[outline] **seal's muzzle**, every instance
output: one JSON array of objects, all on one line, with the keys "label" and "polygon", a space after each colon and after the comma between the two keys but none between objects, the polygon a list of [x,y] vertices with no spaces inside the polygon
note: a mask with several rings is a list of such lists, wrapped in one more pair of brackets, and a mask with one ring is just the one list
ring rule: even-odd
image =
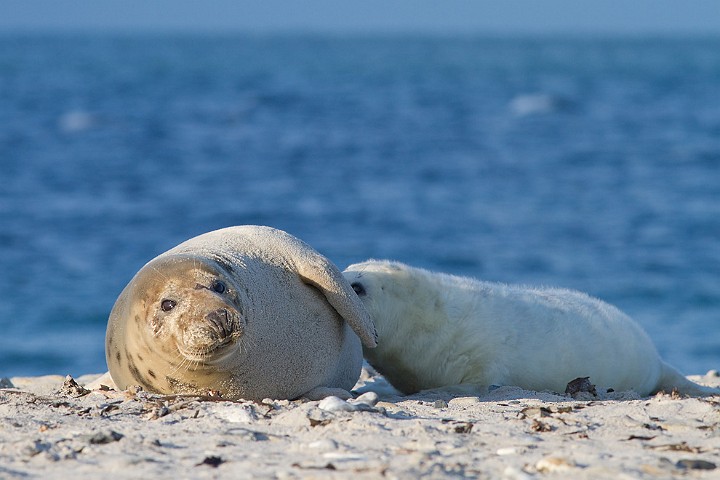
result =
[{"label": "seal's muzzle", "polygon": [[218,340],[222,340],[230,336],[233,332],[233,322],[232,317],[226,309],[221,308],[211,312],[206,315],[205,320],[208,322],[211,329],[217,336]]}]

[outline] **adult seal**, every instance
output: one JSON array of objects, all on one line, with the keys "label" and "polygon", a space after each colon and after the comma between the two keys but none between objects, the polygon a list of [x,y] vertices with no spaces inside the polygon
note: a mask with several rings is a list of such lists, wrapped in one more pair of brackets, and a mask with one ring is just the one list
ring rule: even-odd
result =
[{"label": "adult seal", "polygon": [[376,345],[376,332],[368,313],[341,273],[331,262],[300,240],[283,231],[263,226],[237,226],[210,232],[191,239],[154,258],[139,271],[121,293],[110,314],[106,336],[106,358],[112,380],[120,390],[135,385],[160,394],[219,394],[221,398],[259,400],[266,398],[291,399],[300,397],[319,398],[329,394],[346,396],[359,377],[362,361],[361,340],[368,349]]},{"label": "adult seal", "polygon": [[682,393],[696,396],[720,394],[720,390],[701,386],[690,381],[661,359],[650,339],[637,323],[613,306],[577,291],[507,285],[436,273],[395,262],[372,260],[347,267],[344,275],[368,309],[378,330],[378,348],[365,350],[366,359],[403,393],[461,385],[482,392],[492,385],[511,385],[537,391],[564,392],[569,382],[587,376],[599,388],[620,391],[633,390],[641,395],[676,389]]}]

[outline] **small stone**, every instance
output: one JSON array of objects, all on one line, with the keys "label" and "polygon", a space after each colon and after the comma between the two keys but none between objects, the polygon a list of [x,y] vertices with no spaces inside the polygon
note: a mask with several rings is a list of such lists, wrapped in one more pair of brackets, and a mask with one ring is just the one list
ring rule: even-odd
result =
[{"label": "small stone", "polygon": [[535,466],[538,471],[542,473],[560,472],[569,470],[576,466],[573,462],[561,457],[557,457],[549,456],[551,457],[546,457],[538,461]]},{"label": "small stone", "polygon": [[290,405],[290,401],[285,399],[277,400],[279,399],[272,399],[266,398],[262,400],[261,404],[266,406],[273,410],[280,410],[284,407],[288,407]]},{"label": "small stone", "polygon": [[478,396],[470,396],[468,397],[458,397],[452,399],[448,402],[450,406],[467,407],[475,405],[481,402]]},{"label": "small stone", "polygon": [[530,428],[534,432],[548,432],[552,431],[552,427],[546,423],[542,422],[537,419],[534,419],[532,424]]},{"label": "small stone", "polygon": [[700,470],[712,470],[716,469],[716,464],[708,461],[695,459],[680,459],[676,464],[677,468],[685,469]]},{"label": "small stone", "polygon": [[517,449],[514,447],[505,447],[497,450],[496,453],[499,456],[505,456],[514,455],[518,453]]},{"label": "small stone", "polygon": [[15,388],[15,387],[9,378],[5,377],[1,378],[0,379],[0,388]]},{"label": "small stone", "polygon": [[575,379],[568,383],[566,388],[565,393],[573,396],[577,394],[582,392],[586,392],[592,394],[593,396],[597,396],[596,387],[589,381],[589,377],[580,377]]},{"label": "small stone", "polygon": [[226,430],[226,435],[232,435],[235,437],[243,440],[255,442],[260,441],[266,441],[270,439],[267,434],[260,432],[240,427],[237,427]]},{"label": "small stone", "polygon": [[521,418],[544,417],[548,417],[552,416],[552,411],[545,407],[525,407],[519,412],[518,416]]},{"label": "small stone", "polygon": [[197,464],[196,465],[196,466],[200,466],[205,465],[215,468],[216,468],[220,465],[225,462],[221,457],[217,456],[207,456],[203,461]]},{"label": "small stone", "polygon": [[320,401],[318,407],[319,409],[331,412],[351,412],[359,410],[358,406],[349,403],[335,396],[329,396]]},{"label": "small stone", "polygon": [[439,409],[448,407],[448,403],[444,400],[440,399],[435,401],[434,400],[433,407]]},{"label": "small stone", "polygon": [[214,413],[219,417],[224,419],[231,423],[254,423],[258,418],[254,409],[252,406],[241,406],[237,407],[235,406],[227,407],[223,405],[216,409]]},{"label": "small stone", "polygon": [[338,446],[337,442],[331,439],[324,439],[322,440],[315,441],[308,444],[308,448],[320,450],[337,450]]},{"label": "small stone", "polygon": [[[294,462],[291,466],[298,469],[315,471],[322,470],[328,470],[333,471],[337,469],[332,463],[328,462],[319,462],[315,460],[303,460],[298,462]],[[295,475],[291,475],[284,472],[280,472],[280,474],[276,474],[276,478],[283,479],[295,479],[298,477]]]},{"label": "small stone", "polygon": [[106,444],[118,441],[123,438],[123,435],[115,431],[109,430],[110,431],[98,432],[94,434],[87,435],[83,435],[81,438],[87,441],[91,444]]},{"label": "small stone", "polygon": [[336,418],[330,411],[319,409],[321,408],[315,408],[308,412],[305,418],[310,422],[310,426],[314,427],[319,426],[324,426],[329,424]]},{"label": "small stone", "polygon": [[168,406],[164,405],[156,405],[150,409],[148,413],[145,418],[149,420],[156,420],[165,416],[170,413]]},{"label": "small stone", "polygon": [[329,452],[324,454],[323,453],[323,458],[330,460],[339,461],[366,461],[369,459],[366,455],[344,452]]},{"label": "small stone", "polygon": [[459,422],[458,424],[454,425],[454,431],[455,433],[466,434],[471,432],[474,425],[472,422]]},{"label": "small stone", "polygon": [[125,397],[130,400],[134,399],[143,393],[144,391],[142,387],[138,385],[131,385],[123,392]]},{"label": "small stone", "polygon": [[370,391],[361,395],[353,400],[349,400],[349,402],[356,405],[361,404],[365,405],[369,407],[373,407],[379,402],[379,397],[377,393],[372,391]]},{"label": "small stone", "polygon": [[67,375],[61,388],[59,389],[58,394],[73,397],[80,397],[89,394],[90,390],[87,389],[77,383],[71,375]]}]

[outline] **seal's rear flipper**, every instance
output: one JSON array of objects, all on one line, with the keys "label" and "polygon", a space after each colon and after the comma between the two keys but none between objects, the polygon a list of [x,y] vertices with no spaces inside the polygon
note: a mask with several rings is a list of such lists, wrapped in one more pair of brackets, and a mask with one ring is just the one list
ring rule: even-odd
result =
[{"label": "seal's rear flipper", "polygon": [[654,392],[658,392],[663,391],[669,393],[675,390],[681,394],[697,397],[720,395],[720,389],[711,387],[702,386],[689,380],[674,368],[663,362],[663,368],[660,379]]}]

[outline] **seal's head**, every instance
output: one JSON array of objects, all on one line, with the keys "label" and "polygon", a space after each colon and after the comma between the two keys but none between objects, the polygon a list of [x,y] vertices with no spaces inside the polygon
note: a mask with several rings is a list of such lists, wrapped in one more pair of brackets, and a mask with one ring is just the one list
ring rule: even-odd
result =
[{"label": "seal's head", "polygon": [[121,294],[111,312],[106,339],[106,354],[111,375],[119,388],[137,384],[148,390],[163,393],[207,393],[230,381],[232,370],[242,349],[246,318],[243,312],[242,292],[234,282],[229,266],[205,257],[179,254],[159,257],[141,269]]},{"label": "seal's head", "polygon": [[399,262],[380,260],[370,260],[360,263],[351,265],[342,273],[372,317],[380,339],[385,342],[396,335],[399,328],[410,323],[422,328],[427,322],[428,313],[436,308],[437,295],[428,286],[423,276],[419,275],[420,269],[413,269]]}]

